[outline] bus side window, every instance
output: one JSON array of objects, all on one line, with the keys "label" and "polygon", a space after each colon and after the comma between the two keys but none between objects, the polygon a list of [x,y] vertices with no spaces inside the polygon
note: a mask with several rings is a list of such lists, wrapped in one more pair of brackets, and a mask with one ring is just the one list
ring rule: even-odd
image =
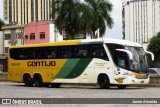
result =
[{"label": "bus side window", "polygon": [[78,58],[78,52],[79,54],[77,47],[78,46],[74,46],[73,48],[72,46],[72,58]]},{"label": "bus side window", "polygon": [[103,59],[109,61],[108,57],[104,48],[102,44],[98,45],[95,45],[91,46],[91,53],[92,51],[91,56],[93,58],[98,58]]},{"label": "bus side window", "polygon": [[46,50],[46,54],[47,58],[52,59],[52,58],[56,58],[57,56],[56,52],[57,52],[56,48],[49,48]]},{"label": "bus side window", "polygon": [[58,50],[58,57],[61,58],[66,58],[66,49],[62,47],[59,47]]}]

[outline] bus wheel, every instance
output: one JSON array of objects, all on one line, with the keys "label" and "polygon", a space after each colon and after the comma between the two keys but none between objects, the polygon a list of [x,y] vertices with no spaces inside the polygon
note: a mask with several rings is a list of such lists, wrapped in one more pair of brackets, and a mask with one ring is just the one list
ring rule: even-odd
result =
[{"label": "bus wheel", "polygon": [[42,78],[40,74],[35,74],[33,78],[34,82],[34,86],[37,87],[42,87],[43,85]]},{"label": "bus wheel", "polygon": [[54,88],[59,88],[60,87],[62,83],[51,83],[51,86]]},{"label": "bus wheel", "polygon": [[124,89],[128,86],[126,85],[118,85],[116,86],[120,89]]},{"label": "bus wheel", "polygon": [[101,88],[104,89],[109,89],[110,87],[110,82],[108,76],[104,74],[100,75],[98,77],[98,82]]},{"label": "bus wheel", "polygon": [[25,86],[30,87],[34,86],[33,85],[33,81],[30,75],[29,74],[25,74],[23,77],[23,81],[25,85]]}]

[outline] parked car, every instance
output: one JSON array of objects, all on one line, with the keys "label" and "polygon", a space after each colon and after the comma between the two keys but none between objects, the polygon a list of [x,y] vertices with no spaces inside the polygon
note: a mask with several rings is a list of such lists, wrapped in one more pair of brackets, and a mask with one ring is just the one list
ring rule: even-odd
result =
[{"label": "parked car", "polygon": [[160,74],[160,68],[149,68],[150,75],[151,74]]}]

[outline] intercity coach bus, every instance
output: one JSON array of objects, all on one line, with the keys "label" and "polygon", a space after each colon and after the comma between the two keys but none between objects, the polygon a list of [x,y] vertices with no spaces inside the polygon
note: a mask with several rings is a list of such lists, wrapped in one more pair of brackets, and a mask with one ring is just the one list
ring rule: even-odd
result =
[{"label": "intercity coach bus", "polygon": [[[91,40],[70,40],[59,42],[39,44],[19,46],[12,46],[9,48],[8,59],[8,80],[16,82],[23,82],[27,86],[34,86],[38,87],[51,85],[53,87],[59,87],[63,83],[76,83],[99,84],[100,88],[106,88],[104,89],[110,88],[111,85],[116,85],[120,89],[124,89],[127,85],[134,84],[149,84],[149,78],[148,65],[146,59],[145,52],[142,46],[136,43],[130,41],[113,39],[93,39]],[[153,53],[149,52],[154,59]]]}]

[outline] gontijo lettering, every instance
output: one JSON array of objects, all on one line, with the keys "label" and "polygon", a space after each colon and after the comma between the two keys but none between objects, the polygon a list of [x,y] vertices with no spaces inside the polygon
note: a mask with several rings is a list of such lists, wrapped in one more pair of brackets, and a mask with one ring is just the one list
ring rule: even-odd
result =
[{"label": "gontijo lettering", "polygon": [[28,61],[27,64],[28,67],[33,67],[46,66],[56,66],[56,62],[54,61]]}]

